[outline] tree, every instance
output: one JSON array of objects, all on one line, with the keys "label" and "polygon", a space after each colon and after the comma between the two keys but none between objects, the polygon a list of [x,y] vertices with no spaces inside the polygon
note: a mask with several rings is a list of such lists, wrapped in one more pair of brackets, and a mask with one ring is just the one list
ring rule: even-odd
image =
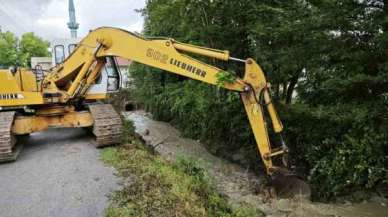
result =
[{"label": "tree", "polygon": [[27,33],[23,34],[20,41],[12,32],[8,31],[4,33],[0,32],[0,67],[6,68],[12,65],[20,65],[25,67],[30,66],[31,57],[36,56],[50,56],[48,49],[50,43],[37,36],[33,33]]},{"label": "tree", "polygon": [[38,57],[50,56],[50,54],[48,50],[49,44],[50,43],[37,36],[34,33],[30,32],[31,33],[26,33],[22,35],[19,46],[19,59],[20,63],[24,66],[30,66],[31,62],[31,57],[35,56]]},{"label": "tree", "polygon": [[[315,190],[315,197],[322,199],[362,189],[373,189],[377,184],[388,183],[388,171],[386,167],[388,163],[388,116],[388,34],[388,0],[292,0],[288,1],[258,0],[237,1],[229,0],[148,0],[145,8],[141,11],[145,18],[145,34],[149,36],[166,36],[190,43],[210,47],[230,50],[233,56],[255,58],[262,67],[274,89],[274,97],[286,126],[285,130],[295,164],[304,171],[302,175],[309,179]],[[174,75],[168,75],[157,70],[136,65],[132,72],[137,88],[136,95],[157,118],[175,123],[185,134],[205,141],[214,153],[228,158],[235,159],[232,153],[242,153],[245,158],[238,163],[257,167],[256,151],[253,145],[254,141],[237,93],[228,92]],[[243,71],[242,65],[229,64],[211,59],[202,59],[224,69],[234,71],[242,77]]]},{"label": "tree", "polygon": [[[362,1],[344,0],[336,1],[326,0],[324,1],[308,1],[315,10],[318,18],[314,28],[322,33],[319,39],[314,43],[319,46],[320,55],[309,57],[308,61],[319,63],[306,68],[307,72],[298,84],[299,101],[309,107],[300,112],[303,117],[300,128],[297,123],[293,123],[295,128],[291,138],[296,150],[306,149],[306,144],[311,144],[302,156],[309,163],[311,182],[320,183],[319,197],[326,197],[361,189],[372,189],[376,184],[388,183],[387,163],[388,147],[386,140],[388,136],[386,129],[388,125],[387,113],[388,73],[386,50],[388,46],[386,23],[388,19],[388,2],[378,0]],[[313,121],[319,123],[318,129],[308,127],[308,122]],[[301,131],[307,127],[311,129],[308,136]]]},{"label": "tree", "polygon": [[18,58],[17,53],[18,38],[12,33],[8,31],[6,32],[0,32],[0,67],[4,68],[9,66],[15,64]]}]

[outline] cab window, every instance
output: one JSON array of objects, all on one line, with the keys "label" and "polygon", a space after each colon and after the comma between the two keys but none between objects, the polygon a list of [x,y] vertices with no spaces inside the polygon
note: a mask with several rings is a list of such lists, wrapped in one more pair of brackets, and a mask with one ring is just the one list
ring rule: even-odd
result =
[{"label": "cab window", "polygon": [[65,55],[64,46],[62,45],[57,45],[54,47],[55,59],[55,63],[58,64],[64,61],[65,57]]},{"label": "cab window", "polygon": [[110,92],[118,91],[120,87],[120,83],[121,81],[120,77],[120,73],[116,63],[114,57],[108,57],[107,60],[107,62],[105,66],[105,69],[107,73],[108,77],[108,86],[107,90]]},{"label": "cab window", "polygon": [[74,51],[77,45],[75,44],[69,44],[68,47],[69,55]]}]

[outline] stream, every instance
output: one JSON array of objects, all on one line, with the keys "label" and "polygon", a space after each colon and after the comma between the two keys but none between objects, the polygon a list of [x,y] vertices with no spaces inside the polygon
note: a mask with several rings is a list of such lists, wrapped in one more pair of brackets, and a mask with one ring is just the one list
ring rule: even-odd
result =
[{"label": "stream", "polygon": [[133,122],[137,134],[150,146],[163,157],[169,160],[174,160],[179,156],[187,156],[202,161],[215,181],[217,188],[229,201],[236,208],[242,204],[248,204],[261,210],[268,216],[277,217],[298,217],[302,216],[315,217],[325,217],[329,216],[344,217],[388,217],[388,200],[380,197],[372,197],[369,201],[365,201],[361,203],[326,203],[312,202],[301,198],[287,199],[272,198],[261,192],[265,182],[265,173],[258,171],[254,172],[235,164],[215,156],[208,151],[203,144],[195,140],[182,137],[179,131],[167,123],[153,120],[151,115],[142,110],[123,113],[125,118]]}]

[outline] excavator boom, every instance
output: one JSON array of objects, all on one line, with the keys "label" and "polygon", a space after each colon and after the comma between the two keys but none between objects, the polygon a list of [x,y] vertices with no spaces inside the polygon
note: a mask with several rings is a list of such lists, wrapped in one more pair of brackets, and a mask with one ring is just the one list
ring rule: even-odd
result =
[{"label": "excavator boom", "polygon": [[[277,149],[271,146],[264,114],[266,109],[268,113],[275,133],[281,133],[284,129],[270,98],[269,85],[261,68],[254,60],[250,58],[243,60],[231,57],[228,51],[217,50],[183,43],[167,38],[147,39],[121,29],[106,27],[102,27],[90,32],[77,46],[73,53],[60,64],[52,68],[41,83],[41,98],[37,118],[25,117],[17,117],[13,133],[18,134],[33,132],[33,130],[24,126],[40,121],[44,123],[48,122],[60,125],[85,127],[94,124],[93,131],[99,141],[103,141],[102,145],[109,144],[116,142],[121,130],[114,130],[120,128],[116,122],[120,122],[118,117],[110,106],[94,105],[87,105],[90,111],[80,111],[78,106],[86,97],[90,89],[98,79],[106,63],[106,58],[120,57],[199,81],[214,85],[233,91],[239,92],[247,114],[256,141],[260,156],[265,166],[267,174],[272,175],[285,170],[284,165],[278,166],[274,165],[273,158],[287,154],[288,150],[284,142]],[[198,56],[211,58],[223,61],[238,61],[245,64],[245,73],[243,78],[236,78],[232,80],[224,81],[220,84],[220,73],[226,73],[221,69],[189,56],[190,53]],[[107,119],[104,114],[111,114]],[[104,131],[104,136],[99,135]],[[55,120],[52,115],[56,116]],[[24,122],[20,120],[24,118]]]},{"label": "excavator boom", "polygon": [[[140,63],[213,85],[219,85],[217,74],[224,71],[187,55],[189,53],[225,61],[232,61],[228,51],[224,51],[206,48],[178,42],[172,39],[146,39],[129,32],[120,29],[107,27],[102,27],[91,32],[80,42],[74,53],[70,56],[61,64],[54,68],[53,72],[48,75],[43,82],[44,91],[56,91],[62,94],[60,101],[65,103],[75,97],[85,94],[86,90],[95,80],[104,63],[105,57],[115,56],[125,58]],[[286,150],[285,148],[275,149],[271,148],[263,112],[264,107],[268,110],[275,132],[280,133],[283,127],[277,115],[269,95],[267,82],[263,72],[258,64],[252,59],[248,59],[244,61],[245,67],[245,74],[244,78],[236,78],[234,82],[226,82],[220,86],[229,90],[240,92],[241,97],[253,131],[261,157],[267,170],[267,174],[271,174],[278,168],[273,165],[272,157],[283,154]],[[61,84],[67,84],[69,78],[73,78],[71,84],[65,89],[61,88]],[[259,95],[263,95],[263,102],[259,102]]]}]

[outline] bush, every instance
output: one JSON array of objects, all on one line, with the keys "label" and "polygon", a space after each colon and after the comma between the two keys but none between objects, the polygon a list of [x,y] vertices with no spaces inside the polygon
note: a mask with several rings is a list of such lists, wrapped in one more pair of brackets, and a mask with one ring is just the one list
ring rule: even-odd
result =
[{"label": "bush", "polygon": [[302,105],[293,105],[292,109],[283,107],[281,112],[286,126],[286,133],[294,162],[301,167],[306,167],[305,174],[311,183],[315,194],[315,198],[326,199],[364,189],[371,189],[379,183],[388,182],[388,171],[385,165],[388,163],[386,142],[388,138],[386,130],[382,129],[381,131],[371,126],[371,112],[358,106],[358,110],[351,106],[347,108],[344,105],[332,107],[321,107],[313,108]]},{"label": "bush", "polygon": [[[387,181],[387,149],[386,142],[388,137],[384,123],[380,120],[381,127],[376,126],[376,116],[382,111],[373,111],[368,106],[356,105],[336,105],[311,107],[299,102],[289,106],[277,106],[285,127],[286,138],[291,149],[291,159],[302,171],[302,175],[311,182],[315,199],[329,199],[335,196],[346,194],[362,189],[372,189],[377,184]],[[135,81],[135,96],[156,119],[170,122],[182,131],[183,135],[202,140],[213,153],[228,159],[233,159],[233,154],[241,152],[245,160],[237,162],[256,169],[261,166],[254,139],[242,104],[237,93],[229,92],[195,81],[189,80],[180,81],[176,76],[166,75],[158,70],[151,69],[138,65],[131,67],[131,74]]]},{"label": "bush", "polygon": [[[145,18],[145,34],[149,36],[161,36],[172,37],[184,42],[204,46],[229,50],[235,57],[252,57],[260,63],[273,87],[275,100],[281,106],[284,101],[288,106],[280,109],[280,115],[284,120],[293,158],[300,168],[304,168],[301,172],[310,180],[315,190],[315,197],[324,199],[362,189],[371,189],[378,183],[387,182],[387,163],[388,93],[387,23],[386,4],[375,5],[362,2],[342,0],[332,1],[264,1],[207,0],[203,1],[191,0],[150,0],[141,11]],[[203,140],[215,154],[229,158],[235,153],[242,154],[244,161],[238,161],[245,165],[259,166],[255,143],[239,98],[237,94],[231,93],[177,76],[164,74],[157,70],[136,66],[133,75],[136,82],[137,99],[145,103],[147,110],[153,113],[157,119],[172,122],[186,135]],[[242,65],[229,64],[208,58],[208,62],[227,71],[235,71],[242,77]],[[219,78],[224,80],[232,78],[224,74]]]}]

